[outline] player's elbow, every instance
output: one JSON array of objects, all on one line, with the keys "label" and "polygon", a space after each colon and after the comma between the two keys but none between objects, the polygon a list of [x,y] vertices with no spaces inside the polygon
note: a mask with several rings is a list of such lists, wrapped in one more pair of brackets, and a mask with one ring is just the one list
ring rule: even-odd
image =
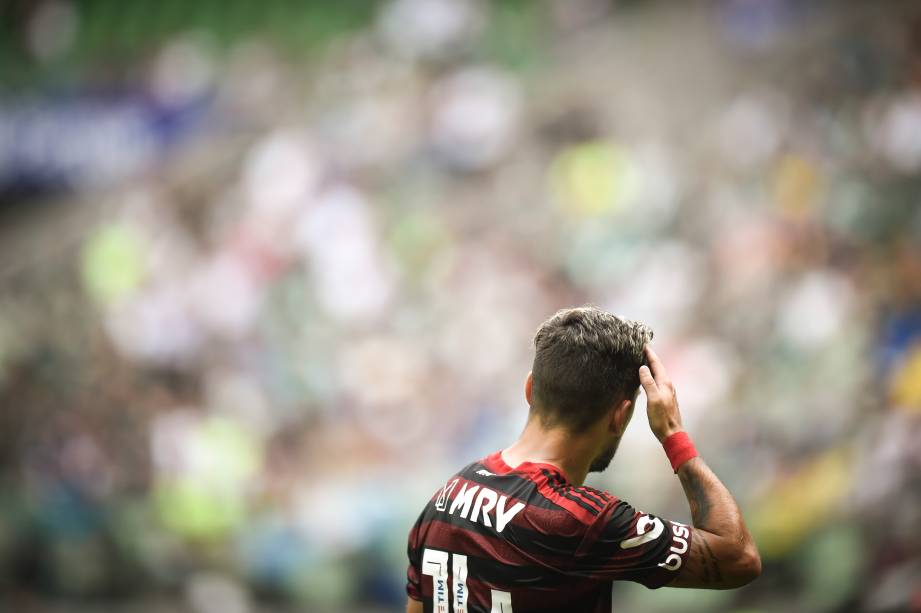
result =
[{"label": "player's elbow", "polygon": [[761,575],[762,568],[760,555],[755,545],[751,544],[743,549],[732,563],[732,572],[730,573],[732,588],[741,587],[750,583],[756,579]]}]

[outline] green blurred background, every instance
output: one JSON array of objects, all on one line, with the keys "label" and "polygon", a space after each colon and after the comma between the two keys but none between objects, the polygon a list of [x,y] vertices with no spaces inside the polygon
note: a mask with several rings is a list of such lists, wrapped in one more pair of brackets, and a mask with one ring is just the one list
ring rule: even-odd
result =
[{"label": "green blurred background", "polygon": [[[738,497],[763,554],[764,575],[742,591],[696,592],[614,584],[615,611],[851,612],[921,611],[921,8],[916,2],[547,0],[225,1],[5,0],[0,7],[0,611],[252,613],[283,611],[399,611],[405,603],[405,537],[422,504],[454,469],[511,442],[525,422],[522,382],[530,364],[532,332],[555,309],[589,302],[654,326],[657,347],[678,385],[686,423],[706,459]],[[682,491],[639,412],[611,469],[592,482],[647,511],[688,522]]]}]

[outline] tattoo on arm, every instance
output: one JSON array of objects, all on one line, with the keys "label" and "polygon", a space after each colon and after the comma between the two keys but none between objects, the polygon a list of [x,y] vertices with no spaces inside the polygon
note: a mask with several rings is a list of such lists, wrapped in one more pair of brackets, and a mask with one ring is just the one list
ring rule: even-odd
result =
[{"label": "tattoo on arm", "polygon": [[709,573],[706,569],[709,567],[713,574],[713,576],[717,582],[723,582],[723,577],[719,565],[719,560],[713,552],[706,540],[700,539],[706,551],[706,556],[704,564],[705,576],[709,582]]},{"label": "tattoo on arm", "polygon": [[698,457],[683,464],[679,471],[679,476],[689,504],[693,525],[689,554],[684,566],[683,576],[679,576],[673,583],[675,587],[715,587],[719,588],[738,587],[749,582],[760,573],[760,561],[756,553],[752,554],[754,547],[737,505],[728,490]]},{"label": "tattoo on arm", "polygon": [[[705,563],[701,565],[701,577],[704,584],[711,584],[711,575],[708,564]],[[696,554],[700,559],[704,559],[703,550],[703,539],[698,538],[693,541],[694,546],[691,548],[696,550]]]},{"label": "tattoo on arm", "polygon": [[689,500],[693,524],[698,527],[705,526],[709,516],[712,505],[707,491],[697,474],[689,471],[681,476]]},{"label": "tattoo on arm", "polygon": [[726,583],[722,565],[703,532],[697,531],[692,538],[688,560],[683,568],[682,573],[673,584],[676,587],[718,587]]},{"label": "tattoo on arm", "polygon": [[[688,470],[681,473],[680,477],[689,502],[693,525],[698,528],[706,529],[711,516],[713,502],[706,486],[698,471]],[[699,572],[702,583],[709,585],[722,583],[724,579],[719,560],[702,533],[698,533],[692,542],[692,552],[700,562]]]}]

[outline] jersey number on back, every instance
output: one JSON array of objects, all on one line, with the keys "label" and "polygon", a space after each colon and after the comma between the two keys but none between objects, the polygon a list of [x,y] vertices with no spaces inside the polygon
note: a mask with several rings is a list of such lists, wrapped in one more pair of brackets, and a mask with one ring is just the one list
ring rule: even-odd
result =
[{"label": "jersey number on back", "polygon": [[[467,570],[467,556],[426,548],[423,553],[422,566],[421,570],[423,575],[427,575],[433,577],[433,610],[437,613],[449,613],[448,595],[451,591],[454,613],[466,613],[468,607]],[[491,590],[491,613],[513,613],[510,593],[497,590]],[[449,561],[453,556],[453,566],[451,574],[453,578],[453,591],[451,585],[449,574]]]}]

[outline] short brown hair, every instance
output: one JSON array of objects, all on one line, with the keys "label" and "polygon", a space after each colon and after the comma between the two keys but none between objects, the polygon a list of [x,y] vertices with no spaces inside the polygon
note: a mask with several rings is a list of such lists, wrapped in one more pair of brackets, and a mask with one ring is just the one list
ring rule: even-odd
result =
[{"label": "short brown hair", "polygon": [[639,385],[638,368],[645,362],[644,345],[652,339],[653,331],[642,323],[621,318],[592,306],[560,310],[542,324],[534,337],[535,353],[532,371],[532,410],[547,426],[562,426],[574,432],[583,432],[617,401],[635,393]]}]

